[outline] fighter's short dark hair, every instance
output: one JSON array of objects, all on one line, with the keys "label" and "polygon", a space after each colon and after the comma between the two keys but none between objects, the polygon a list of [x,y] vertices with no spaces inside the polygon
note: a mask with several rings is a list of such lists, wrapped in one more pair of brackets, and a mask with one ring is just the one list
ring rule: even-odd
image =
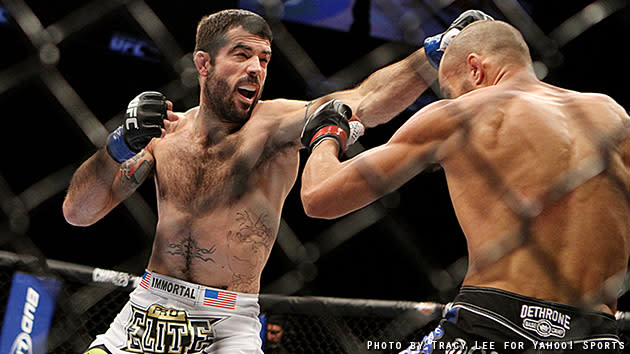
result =
[{"label": "fighter's short dark hair", "polygon": [[250,11],[239,9],[228,9],[205,16],[201,19],[197,27],[195,51],[203,51],[208,52],[213,58],[221,47],[223,47],[227,41],[226,34],[230,29],[241,26],[249,32],[262,38],[272,41],[273,37],[272,32],[267,22],[259,15]]}]

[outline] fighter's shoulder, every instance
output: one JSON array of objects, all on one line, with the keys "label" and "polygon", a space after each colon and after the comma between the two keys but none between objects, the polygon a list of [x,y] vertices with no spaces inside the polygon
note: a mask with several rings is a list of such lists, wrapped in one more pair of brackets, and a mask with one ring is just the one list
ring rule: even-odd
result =
[{"label": "fighter's shoulder", "polygon": [[621,106],[610,96],[606,94],[601,93],[583,92],[576,92],[576,97],[579,97],[580,100],[586,101],[590,103],[597,103],[621,108]]},{"label": "fighter's shoulder", "polygon": [[[575,103],[581,108],[596,112],[600,115],[605,112],[609,112],[625,121],[629,119],[627,111],[613,98],[611,96],[601,93],[592,93],[588,92],[584,93],[580,92],[575,92]],[[628,124],[628,121],[623,123]]]},{"label": "fighter's shoulder", "polygon": [[498,99],[499,92],[488,92],[482,93],[481,90],[474,90],[456,98],[446,99],[441,99],[425,106],[418,112],[421,116],[428,117],[432,117],[436,119],[441,119],[452,118],[459,119],[463,116],[470,116],[483,107],[488,107],[488,102],[494,101],[495,97]]},{"label": "fighter's shoulder", "polygon": [[172,114],[176,117],[173,120],[172,117],[169,117],[169,120],[174,121],[186,120],[192,117],[197,114],[199,110],[199,106],[196,106],[189,109],[184,112],[171,112],[168,114]]},{"label": "fighter's shoulder", "polygon": [[253,112],[253,118],[277,119],[282,120],[293,117],[303,117],[307,102],[299,100],[285,99],[274,99],[272,100],[259,101]]},{"label": "fighter's shoulder", "polygon": [[198,112],[200,107],[199,106],[195,106],[182,113],[177,113],[180,117],[181,118],[188,118],[194,116]]},{"label": "fighter's shoulder", "polygon": [[392,138],[392,141],[403,140],[409,142],[423,142],[427,140],[440,139],[452,134],[460,127],[465,118],[465,114],[468,110],[461,104],[462,100],[458,98],[456,99],[442,99],[425,106],[408,119],[398,130]]},{"label": "fighter's shoulder", "polygon": [[199,106],[188,109],[188,110],[184,112],[167,112],[169,120],[165,121],[165,125],[166,133],[170,135],[177,131],[181,131],[186,124],[199,112]]},{"label": "fighter's shoulder", "polygon": [[274,99],[270,100],[260,101],[256,108],[259,111],[266,113],[271,113],[284,114],[297,111],[302,109],[306,106],[307,102],[305,101],[280,98],[281,99]]}]

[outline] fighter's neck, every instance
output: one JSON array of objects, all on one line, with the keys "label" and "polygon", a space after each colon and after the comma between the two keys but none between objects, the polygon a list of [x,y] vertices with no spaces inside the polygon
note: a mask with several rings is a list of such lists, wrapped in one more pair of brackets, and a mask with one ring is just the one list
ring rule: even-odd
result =
[{"label": "fighter's neck", "polygon": [[513,65],[506,65],[498,71],[493,81],[493,85],[504,84],[516,81],[526,83],[524,82],[534,83],[539,81],[534,73],[533,69],[521,66]]},{"label": "fighter's neck", "polygon": [[239,130],[242,126],[242,125],[224,119],[206,107],[200,105],[200,108],[192,118],[191,121],[193,128],[194,134],[208,140],[208,143],[216,143],[233,133]]}]

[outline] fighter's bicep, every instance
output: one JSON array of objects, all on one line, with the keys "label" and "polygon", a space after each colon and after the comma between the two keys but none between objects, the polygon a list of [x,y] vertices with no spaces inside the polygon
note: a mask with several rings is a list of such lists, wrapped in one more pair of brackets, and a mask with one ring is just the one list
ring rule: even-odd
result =
[{"label": "fighter's bicep", "polygon": [[281,99],[275,99],[277,100],[265,101],[259,112],[255,112],[255,114],[260,114],[263,119],[269,123],[271,128],[270,137],[275,144],[280,145],[293,142],[299,143],[300,135],[304,126],[306,112],[310,109],[308,102],[295,100]]}]

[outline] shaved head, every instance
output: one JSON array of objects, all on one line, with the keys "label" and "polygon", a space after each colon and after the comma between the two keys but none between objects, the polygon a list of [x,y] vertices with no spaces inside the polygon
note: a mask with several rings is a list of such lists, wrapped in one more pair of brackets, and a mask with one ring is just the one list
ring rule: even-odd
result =
[{"label": "shaved head", "polygon": [[[447,95],[451,93],[454,80],[464,80],[469,67],[470,54],[476,55],[485,60],[496,68],[509,65],[516,65],[530,68],[532,70],[533,66],[528,47],[520,32],[512,26],[502,21],[477,21],[465,27],[452,41],[447,48],[440,64],[440,83]],[[472,89],[470,83],[465,82],[461,85],[466,87],[466,92]]]}]

